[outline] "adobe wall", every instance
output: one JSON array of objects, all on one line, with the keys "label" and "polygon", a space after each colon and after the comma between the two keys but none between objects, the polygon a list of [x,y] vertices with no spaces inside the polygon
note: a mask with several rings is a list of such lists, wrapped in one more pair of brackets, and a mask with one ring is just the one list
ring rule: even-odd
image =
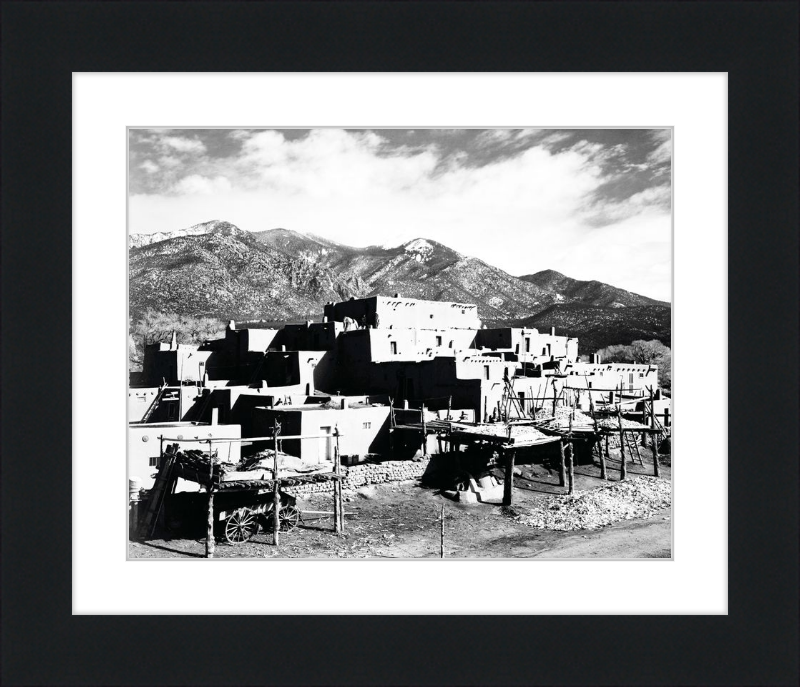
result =
[{"label": "adobe wall", "polygon": [[[341,468],[345,477],[342,484],[344,490],[354,490],[366,485],[409,480],[421,478],[428,466],[429,459],[417,461],[386,461],[379,464],[364,464]],[[294,487],[290,487],[285,490],[289,493],[295,495],[314,493],[331,493],[333,489],[333,482],[312,483]]]},{"label": "adobe wall", "polygon": [[476,305],[457,303],[378,296],[364,299],[355,299],[325,306],[325,316],[330,320],[342,322],[346,316],[353,319],[359,324],[363,321],[367,326],[381,328],[400,328],[435,329],[460,328],[478,330],[481,325]]},{"label": "adobe wall", "polygon": [[[181,450],[208,450],[208,444],[202,441],[209,438],[237,438],[241,436],[239,425],[198,425],[190,423],[147,423],[129,425],[128,438],[128,476],[140,478],[142,488],[149,489],[153,486],[157,469],[156,463],[160,454],[161,444],[160,437],[194,439],[199,441],[180,442]],[[237,463],[241,456],[241,446],[239,442],[221,442],[212,444],[213,450],[218,451],[219,461]],[[195,491],[199,489],[199,485],[179,480],[177,491]]]}]

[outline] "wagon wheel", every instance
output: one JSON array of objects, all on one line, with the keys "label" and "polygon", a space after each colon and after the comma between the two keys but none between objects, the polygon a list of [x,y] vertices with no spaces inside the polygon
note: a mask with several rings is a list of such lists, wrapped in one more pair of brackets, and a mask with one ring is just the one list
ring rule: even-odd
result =
[{"label": "wagon wheel", "polygon": [[280,527],[281,531],[289,531],[295,528],[299,522],[300,517],[300,513],[296,507],[291,505],[286,505],[279,510]]},{"label": "wagon wheel", "polygon": [[255,514],[249,508],[243,507],[233,512],[225,522],[225,536],[228,542],[232,544],[236,544],[244,542],[248,540],[258,532],[259,525]]}]

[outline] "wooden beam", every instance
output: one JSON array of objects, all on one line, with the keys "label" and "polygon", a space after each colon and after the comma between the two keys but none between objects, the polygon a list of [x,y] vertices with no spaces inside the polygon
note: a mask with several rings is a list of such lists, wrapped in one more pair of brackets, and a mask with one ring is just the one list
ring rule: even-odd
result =
[{"label": "wooden beam", "polygon": [[273,434],[274,448],[273,477],[274,482],[273,491],[273,543],[276,547],[279,545],[280,519],[280,486],[278,462],[278,443],[279,425],[275,419],[274,423]]},{"label": "wooden beam", "polygon": [[622,421],[622,411],[620,406],[618,417],[619,425],[620,449],[620,458],[621,462],[620,469],[620,480],[625,480],[627,475],[627,470],[624,447],[624,435]]},{"label": "wooden beam", "polygon": [[506,455],[505,476],[503,502],[502,502],[504,506],[510,506],[512,503],[513,479],[515,453],[513,449],[509,449],[505,451]]},{"label": "wooden beam", "polygon": [[572,418],[570,414],[569,424],[568,445],[569,452],[568,479],[568,494],[574,494],[574,447],[572,441]]}]

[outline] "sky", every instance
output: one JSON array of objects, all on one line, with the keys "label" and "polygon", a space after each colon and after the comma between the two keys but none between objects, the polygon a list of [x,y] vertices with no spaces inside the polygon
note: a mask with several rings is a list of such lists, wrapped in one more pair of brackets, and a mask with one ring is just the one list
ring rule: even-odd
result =
[{"label": "sky", "polygon": [[130,129],[129,134],[129,231],[134,234],[173,231],[211,220],[226,220],[247,231],[283,228],[316,235],[351,246],[396,246],[416,238],[431,239],[519,276],[550,268],[577,279],[594,279],[662,300],[671,300],[671,182],[672,148],[671,129],[321,129]]}]

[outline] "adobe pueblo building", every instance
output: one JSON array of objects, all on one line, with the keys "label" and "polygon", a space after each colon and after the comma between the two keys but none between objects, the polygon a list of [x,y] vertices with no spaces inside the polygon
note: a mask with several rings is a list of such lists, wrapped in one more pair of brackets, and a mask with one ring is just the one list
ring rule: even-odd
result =
[{"label": "adobe pueblo building", "polygon": [[284,436],[298,437],[282,442],[281,451],[308,464],[332,462],[335,444],[344,464],[372,461],[409,459],[457,450],[465,445],[484,449],[490,454],[500,448],[531,446],[559,439],[566,430],[577,436],[593,415],[592,433],[598,437],[604,411],[610,408],[639,412],[644,430],[659,422],[653,410],[661,410],[660,424],[668,424],[668,407],[658,391],[656,366],[601,362],[593,355],[588,363],[579,361],[577,339],[527,328],[483,328],[475,304],[418,300],[379,296],[326,304],[322,321],[288,325],[278,330],[243,326],[231,321],[222,338],[193,346],[175,341],[147,346],[140,385],[129,389],[129,475],[140,478],[145,489],[153,485],[153,474],[167,437],[196,442],[201,448],[208,440],[239,439],[221,448],[220,460],[235,463],[258,446],[248,446],[247,438],[267,438],[278,424]]}]

